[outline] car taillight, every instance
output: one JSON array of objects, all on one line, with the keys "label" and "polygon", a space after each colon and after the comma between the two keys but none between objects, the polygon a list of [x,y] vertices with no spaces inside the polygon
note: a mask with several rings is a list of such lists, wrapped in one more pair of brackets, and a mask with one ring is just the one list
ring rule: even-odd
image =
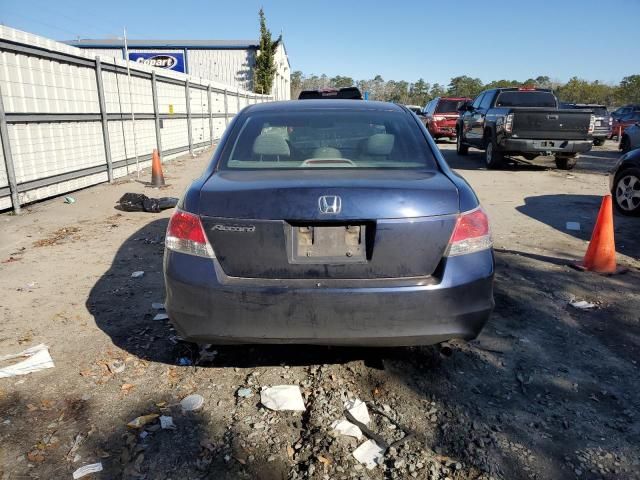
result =
[{"label": "car taillight", "polygon": [[447,249],[445,256],[449,257],[468,254],[492,248],[492,242],[489,225],[488,217],[480,206],[475,209],[461,214],[457,218],[456,224]]},{"label": "car taillight", "polygon": [[200,218],[196,215],[177,209],[170,219],[166,234],[165,243],[166,248],[170,250],[191,255],[209,258],[215,258],[213,250],[206,237]]},{"label": "car taillight", "polygon": [[590,115],[590,121],[589,126],[588,133],[591,134],[594,132],[595,126],[595,115],[591,114],[593,115]]},{"label": "car taillight", "polygon": [[611,126],[613,123],[613,118],[611,117],[609,117],[609,125]]},{"label": "car taillight", "polygon": [[512,133],[513,123],[513,114],[509,114],[505,117],[504,126],[504,131],[508,133]]}]

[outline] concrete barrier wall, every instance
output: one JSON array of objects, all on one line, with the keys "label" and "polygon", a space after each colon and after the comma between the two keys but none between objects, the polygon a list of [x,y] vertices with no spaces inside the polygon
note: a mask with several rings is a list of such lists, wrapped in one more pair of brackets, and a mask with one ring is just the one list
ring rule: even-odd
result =
[{"label": "concrete barrier wall", "polygon": [[222,134],[229,120],[246,105],[273,100],[271,96],[262,95],[172,71],[156,69],[132,62],[128,76],[125,60],[97,56],[58,42],[0,25],[0,211],[12,208],[18,212],[21,205],[98,183],[106,182],[149,166],[152,150],[157,148],[164,160],[181,153],[212,145]]}]

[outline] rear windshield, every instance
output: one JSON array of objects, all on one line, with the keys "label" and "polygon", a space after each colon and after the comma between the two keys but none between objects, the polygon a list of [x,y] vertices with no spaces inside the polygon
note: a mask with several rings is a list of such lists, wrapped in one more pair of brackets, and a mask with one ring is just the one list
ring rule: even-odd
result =
[{"label": "rear windshield", "polygon": [[498,107],[533,107],[556,108],[556,101],[555,97],[551,92],[535,91],[503,91],[498,96],[495,105]]},{"label": "rear windshield", "polygon": [[440,100],[436,106],[435,113],[458,113],[458,109],[465,101],[459,100]]},{"label": "rear windshield", "polygon": [[225,169],[371,168],[436,169],[436,163],[424,136],[412,117],[403,112],[381,111],[352,111],[325,109],[300,111],[261,112],[249,115],[236,127],[222,156],[220,168]]}]

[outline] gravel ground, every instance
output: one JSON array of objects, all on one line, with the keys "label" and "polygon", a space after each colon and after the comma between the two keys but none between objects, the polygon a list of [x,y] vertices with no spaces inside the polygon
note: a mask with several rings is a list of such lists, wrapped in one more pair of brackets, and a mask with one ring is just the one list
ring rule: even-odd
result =
[{"label": "gravel ground", "polygon": [[[584,254],[602,195],[608,193],[605,173],[617,157],[612,142],[583,156],[575,171],[564,172],[542,166],[512,164],[497,172],[483,169],[480,151],[458,158],[452,143],[439,144],[449,163],[473,185],[492,219],[497,264],[495,313],[479,338],[470,342],[453,341],[443,347],[378,349],[283,346],[210,347],[204,351],[178,340],[166,320],[156,320],[152,303],[164,300],[161,267],[164,231],[170,214],[125,213],[114,209],[115,202],[125,191],[176,197],[204,167],[211,152],[177,160],[164,166],[169,187],[159,192],[131,179],[74,193],[77,203],[68,206],[59,198],[27,207],[23,216],[0,215],[0,356],[15,353],[42,342],[48,345],[56,367],[21,377],[0,379],[0,478],[67,478],[82,465],[101,462],[104,470],[93,478],[162,479],[236,478],[391,479],[640,479],[640,324],[638,219],[615,217],[619,263],[630,269],[626,274],[609,277],[580,272],[566,265]],[[371,417],[370,430],[389,444],[401,440],[369,471],[351,455],[362,441],[334,433],[330,423],[343,417],[345,401],[357,398],[367,402]],[[260,388],[280,384],[299,385],[307,409],[303,412],[275,412],[260,405]],[[126,425],[136,417],[150,414],[172,416],[176,429],[162,429],[156,418],[137,430]],[[185,413],[178,402],[193,392],[205,398],[203,408]],[[595,303],[594,309],[581,310],[568,305],[574,299]],[[580,221],[580,231],[566,231],[566,221]],[[145,271],[142,278],[131,278],[132,271]]]}]

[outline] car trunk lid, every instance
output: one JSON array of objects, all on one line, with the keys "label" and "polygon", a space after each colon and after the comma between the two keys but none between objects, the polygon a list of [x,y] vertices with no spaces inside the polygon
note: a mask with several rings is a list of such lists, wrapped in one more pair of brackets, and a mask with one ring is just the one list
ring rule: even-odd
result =
[{"label": "car trunk lid", "polygon": [[[315,170],[222,171],[214,174],[201,189],[200,213],[206,233],[224,272],[229,276],[259,278],[390,278],[427,276],[432,274],[441,260],[453,230],[459,206],[457,189],[444,174],[437,172],[350,169]],[[324,213],[320,210],[327,206],[336,213]],[[335,203],[335,197],[339,197],[339,209]]]}]

